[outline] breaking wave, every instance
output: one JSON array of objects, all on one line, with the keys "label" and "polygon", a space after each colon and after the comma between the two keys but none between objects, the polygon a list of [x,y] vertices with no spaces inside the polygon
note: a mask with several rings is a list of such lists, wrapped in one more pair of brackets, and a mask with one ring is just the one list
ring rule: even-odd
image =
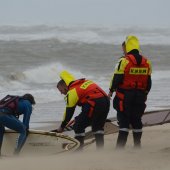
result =
[{"label": "breaking wave", "polygon": [[141,44],[156,44],[166,45],[170,44],[170,29],[168,28],[150,28],[144,27],[146,28],[138,27],[117,27],[119,26],[111,27],[95,27],[73,26],[68,26],[70,27],[64,26],[52,26],[40,25],[38,26],[24,26],[20,27],[14,26],[1,26],[0,29],[0,40],[3,41],[21,41],[44,40],[48,40],[53,39],[57,40],[62,43],[66,43],[70,42],[79,43],[98,44],[102,43],[109,44],[121,44],[122,42],[128,34],[132,34],[138,36],[140,40]]}]

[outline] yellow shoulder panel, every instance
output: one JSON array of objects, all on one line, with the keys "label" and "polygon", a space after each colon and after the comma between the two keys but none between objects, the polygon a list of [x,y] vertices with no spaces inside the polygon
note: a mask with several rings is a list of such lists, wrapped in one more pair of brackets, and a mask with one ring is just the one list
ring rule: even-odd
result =
[{"label": "yellow shoulder panel", "polygon": [[114,77],[115,74],[124,74],[124,71],[126,66],[129,62],[125,57],[121,57],[123,58],[120,58],[115,67],[114,73],[110,82],[110,88],[111,88]]},{"label": "yellow shoulder panel", "polygon": [[149,73],[147,74],[151,75],[152,71],[152,64],[150,60],[147,60],[147,64],[148,63],[150,67],[149,68]]},{"label": "yellow shoulder panel", "polygon": [[126,67],[129,62],[126,58],[121,58],[116,65],[114,72],[114,74],[124,74],[125,67]]},{"label": "yellow shoulder panel", "polygon": [[72,107],[76,106],[79,99],[77,94],[76,89],[71,89],[73,90],[69,90],[67,94],[67,96],[66,107]]}]

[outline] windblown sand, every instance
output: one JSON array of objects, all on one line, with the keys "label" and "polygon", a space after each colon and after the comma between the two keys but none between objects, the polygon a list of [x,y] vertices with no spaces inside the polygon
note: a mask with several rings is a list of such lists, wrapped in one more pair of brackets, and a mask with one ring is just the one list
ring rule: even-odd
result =
[{"label": "windblown sand", "polygon": [[105,147],[103,151],[96,151],[95,143],[85,147],[83,152],[79,153],[65,153],[57,155],[44,156],[20,157],[15,157],[7,158],[4,157],[0,159],[0,170],[61,170],[170,170],[170,124],[163,124],[165,125],[160,125],[152,127],[145,127],[143,130],[142,145],[142,149],[137,150],[133,149],[133,140],[131,132],[130,133],[127,144],[125,150],[119,151],[115,149],[116,141],[117,137],[117,133],[113,135],[113,134],[105,136]]}]

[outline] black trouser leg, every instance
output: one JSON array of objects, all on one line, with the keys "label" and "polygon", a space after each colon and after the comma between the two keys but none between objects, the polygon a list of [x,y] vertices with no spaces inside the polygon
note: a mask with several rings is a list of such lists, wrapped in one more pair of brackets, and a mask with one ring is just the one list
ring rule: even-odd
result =
[{"label": "black trouser leg", "polygon": [[77,151],[81,151],[83,149],[84,141],[84,136],[76,136],[75,139],[77,139],[80,143],[80,145],[78,149],[77,150]]},{"label": "black trouser leg", "polygon": [[102,134],[95,134],[96,144],[96,148],[98,149],[102,149],[104,146],[104,135]]},{"label": "black trouser leg", "polygon": [[142,132],[133,132],[134,146],[136,148],[141,148],[141,142]]},{"label": "black trouser leg", "polygon": [[96,143],[96,149],[102,149],[104,146],[104,127],[109,110],[110,106],[110,100],[106,96],[101,98],[95,99],[95,105],[93,114],[92,119],[92,131],[94,132]]},{"label": "black trouser leg", "polygon": [[1,155],[1,151],[3,139],[4,131],[5,133],[5,128],[2,126],[0,126],[0,157]]},{"label": "black trouser leg", "polygon": [[128,135],[128,132],[124,131],[119,131],[117,142],[116,147],[116,148],[120,149],[118,148],[124,148],[126,144]]}]

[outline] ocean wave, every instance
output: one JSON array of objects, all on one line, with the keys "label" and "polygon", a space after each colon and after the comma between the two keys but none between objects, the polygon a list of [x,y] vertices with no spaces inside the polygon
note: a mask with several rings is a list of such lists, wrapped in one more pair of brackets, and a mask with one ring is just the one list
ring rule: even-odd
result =
[{"label": "ocean wave", "polygon": [[75,77],[80,78],[85,76],[80,72],[80,71],[69,68],[60,63],[53,63],[51,64],[43,65],[30,69],[25,70],[22,72],[14,72],[10,73],[9,77],[11,81],[16,81],[30,83],[36,83],[40,84],[45,83],[55,83],[60,80],[59,76],[59,73],[63,70],[67,70],[71,72],[71,73],[75,75]]},{"label": "ocean wave", "polygon": [[69,68],[60,63],[54,63],[52,64],[42,65],[38,67],[36,67],[22,71],[18,72],[13,72],[8,75],[5,77],[0,76],[0,96],[4,97],[4,96],[8,94],[15,95],[22,95],[25,93],[30,93],[36,96],[37,103],[46,103],[59,101],[64,99],[63,98],[60,93],[56,89],[56,83],[60,80],[59,73],[63,70],[67,70],[73,74],[77,79],[79,78],[86,77],[84,74],[79,71]]},{"label": "ocean wave", "polygon": [[[12,73],[11,73],[6,77],[4,77],[0,76],[0,96],[3,97],[8,94],[17,95],[22,95],[25,93],[30,93],[34,95],[35,96],[38,103],[47,103],[51,102],[62,101],[63,97],[56,88],[56,84],[59,80],[59,74],[61,70],[65,70],[65,69],[72,73],[77,79],[83,77],[94,80],[97,84],[99,84],[108,94],[110,80],[104,75],[108,74],[105,72],[99,76],[98,76],[93,72],[90,76],[81,72],[80,70],[71,69],[64,65],[60,63],[54,63],[52,64],[44,65],[30,69],[25,70],[20,72]],[[160,71],[154,71],[152,75],[153,85],[153,87],[150,95],[152,100],[149,100],[149,104],[152,106],[155,106],[154,102],[156,102],[156,100],[160,100],[160,96],[162,95],[162,97],[166,96],[169,87],[170,71],[168,70]],[[166,97],[166,101],[170,99]],[[161,94],[160,92],[161,89]]]},{"label": "ocean wave", "polygon": [[139,37],[141,44],[160,44],[165,45],[170,44],[170,31],[169,27],[167,28],[163,28],[133,27],[117,27],[119,26],[111,27],[94,27],[74,26],[70,27],[62,26],[52,26],[40,25],[38,26],[27,26],[23,27],[9,26],[1,26],[0,29],[0,40],[3,41],[21,41],[44,40],[49,40],[53,39],[57,40],[62,43],[74,42],[77,43],[100,44],[100,43],[111,44],[121,44],[127,35],[132,34],[133,34]]},{"label": "ocean wave", "polygon": [[[21,72],[13,72],[8,75],[8,78],[11,80],[5,79],[1,77],[0,80],[3,79],[1,82],[1,86],[2,85],[2,81],[5,85],[13,82],[17,82],[24,83],[28,85],[27,83],[34,84],[45,84],[56,83],[60,79],[59,75],[62,70],[67,70],[74,75],[77,79],[85,77],[86,78],[91,79],[100,84],[108,85],[108,82],[104,82],[107,81],[108,77],[106,79],[106,75],[110,73],[103,73],[103,76],[101,73],[100,77],[96,76],[94,72],[89,75],[83,73],[79,70],[75,70],[58,62],[57,63],[47,64],[48,65],[43,65],[30,69],[25,70]],[[152,79],[155,81],[159,81],[165,79],[170,79],[170,71],[168,70],[157,70],[152,73]]]}]

